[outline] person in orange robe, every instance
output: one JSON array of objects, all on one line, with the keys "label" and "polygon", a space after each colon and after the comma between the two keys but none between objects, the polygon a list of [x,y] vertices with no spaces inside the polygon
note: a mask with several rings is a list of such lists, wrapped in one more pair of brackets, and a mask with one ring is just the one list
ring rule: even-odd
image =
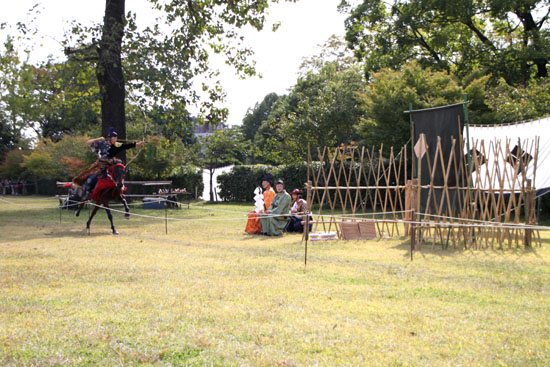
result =
[{"label": "person in orange robe", "polygon": [[[273,176],[269,174],[262,179],[262,187],[264,188],[263,197],[264,205],[263,212],[269,208],[276,194],[272,187]],[[251,234],[261,234],[262,230],[261,220],[257,213],[254,210],[249,213],[246,227],[244,232]]]}]

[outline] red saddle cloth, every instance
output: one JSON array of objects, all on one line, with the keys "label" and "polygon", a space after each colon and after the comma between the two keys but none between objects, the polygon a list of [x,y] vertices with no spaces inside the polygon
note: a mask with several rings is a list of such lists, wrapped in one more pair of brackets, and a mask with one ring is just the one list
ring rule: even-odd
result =
[{"label": "red saddle cloth", "polygon": [[122,186],[121,192],[118,192],[116,183],[112,177],[114,176],[114,167],[118,166],[122,166],[124,169],[124,165],[118,162],[118,164],[108,167],[108,171],[109,175],[105,178],[100,177],[91,195],[91,199],[95,201],[100,201],[102,196],[106,193],[110,193],[110,198],[114,199],[122,195],[126,191],[126,187]]}]

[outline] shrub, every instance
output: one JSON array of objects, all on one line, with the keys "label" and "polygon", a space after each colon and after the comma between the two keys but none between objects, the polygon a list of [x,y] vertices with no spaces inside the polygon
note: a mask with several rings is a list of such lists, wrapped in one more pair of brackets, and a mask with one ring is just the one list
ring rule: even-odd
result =
[{"label": "shrub", "polygon": [[185,189],[189,192],[193,194],[193,199],[195,194],[195,187],[199,195],[203,192],[204,188],[202,169],[196,167],[182,166],[181,173],[167,177],[167,180],[172,180],[172,186],[175,188]]},{"label": "shrub", "polygon": [[220,190],[219,196],[223,201],[246,202],[251,202],[253,199],[253,192],[255,188],[261,185],[262,178],[270,172],[273,176],[275,181],[280,178],[284,180],[287,191],[290,191],[296,188],[304,189],[304,184],[307,180],[307,165],[304,163],[297,163],[297,164],[278,166],[277,167],[265,165],[244,165],[234,166],[230,172],[218,175],[218,182]]},{"label": "shrub", "polygon": [[[168,176],[164,176],[159,180],[164,181],[172,181],[172,187],[181,189],[185,188],[188,192],[192,193],[194,199],[195,187],[197,187],[198,193],[202,193],[204,186],[202,178],[202,169],[192,166],[182,166],[174,171],[178,172]],[[142,171],[138,170],[133,170],[131,164],[130,166],[129,173],[126,178],[127,181],[150,181],[150,176],[144,175],[146,176],[141,175]],[[155,191],[162,187],[156,186],[142,186],[144,187],[135,186],[131,188],[133,194],[150,194]],[[155,182],[156,179],[151,180]]]}]

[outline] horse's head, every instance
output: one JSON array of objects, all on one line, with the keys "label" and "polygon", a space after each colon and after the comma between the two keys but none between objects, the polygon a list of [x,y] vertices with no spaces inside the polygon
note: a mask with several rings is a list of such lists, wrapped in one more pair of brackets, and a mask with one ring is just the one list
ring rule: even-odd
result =
[{"label": "horse's head", "polygon": [[109,169],[111,176],[116,183],[119,190],[123,188],[124,182],[125,166],[121,163],[117,163],[109,167]]},{"label": "horse's head", "polygon": [[118,183],[122,183],[124,179],[125,170],[125,166],[121,163],[118,163],[114,165],[113,170],[114,176],[113,174],[113,179]]}]

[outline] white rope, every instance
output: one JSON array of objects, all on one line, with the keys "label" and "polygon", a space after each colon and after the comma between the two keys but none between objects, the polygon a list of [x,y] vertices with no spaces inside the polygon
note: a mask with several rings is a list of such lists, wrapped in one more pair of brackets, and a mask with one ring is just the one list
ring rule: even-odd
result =
[{"label": "white rope", "polygon": [[25,204],[17,203],[7,200],[1,197],[0,196],[0,201],[2,201],[12,205],[29,208],[34,209],[57,209],[64,206],[55,205],[57,206],[37,206]]},{"label": "white rope", "polygon": [[[364,213],[344,214],[341,216],[346,217],[350,217],[350,218],[363,216],[376,215],[385,215],[398,214],[411,212],[414,210],[410,209],[412,210],[395,211],[385,212],[378,212]],[[324,214],[320,214],[317,216],[324,216]]]},{"label": "white rope", "polygon": [[[550,230],[550,227],[546,226],[529,225],[521,223],[499,223],[491,222],[476,224],[460,223],[425,221],[404,220],[394,219],[372,219],[372,221],[384,223],[398,223],[424,225],[431,225],[441,227],[466,227],[470,228],[475,227],[475,228],[518,229],[546,230]],[[323,215],[320,217],[327,217],[337,219],[354,219],[352,218],[334,215]],[[460,218],[452,218],[461,221],[463,220]],[[311,223],[314,224],[315,220]]]},{"label": "white rope", "polygon": [[[501,223],[477,221],[480,224],[462,223],[439,222],[429,221],[421,221],[390,219],[374,219],[376,222],[391,223],[416,224],[421,226],[430,225],[447,228],[450,227],[465,227],[507,229],[522,229],[541,230],[543,231],[550,230],[550,227],[545,226],[531,225],[520,223]],[[247,220],[249,217],[239,218],[184,218],[162,217],[127,212],[105,207],[88,201],[87,204],[118,213],[139,217],[161,220],[182,221],[202,221],[206,222],[211,221],[236,221]],[[59,206],[51,207],[41,207],[11,202],[0,197],[0,201],[6,202],[13,205],[37,209],[59,208]],[[262,214],[257,218],[272,218],[289,216],[289,214]],[[320,217],[326,217],[338,219],[353,219],[348,216],[328,215],[320,215]],[[445,218],[454,219],[460,222],[468,221],[467,219],[447,217]],[[232,212],[239,214],[249,214],[241,212]],[[311,224],[315,223],[314,219]],[[299,215],[301,213],[295,213]]]},{"label": "white rope", "polygon": [[[95,206],[104,209],[108,209],[114,212],[125,214],[128,214],[132,216],[142,217],[146,218],[162,220],[183,221],[187,221],[191,220],[196,221],[229,221],[238,220],[236,221],[244,220],[248,220],[248,217],[242,218],[212,218],[208,219],[198,218],[183,218],[163,217],[159,217],[141,214],[127,212],[109,208],[90,202],[89,205]],[[273,214],[265,215],[266,214],[259,216],[259,219],[266,218],[273,218],[289,216],[289,214]]]},{"label": "white rope", "polygon": [[550,227],[546,226],[529,225],[521,223],[513,223],[515,224],[507,223],[508,224],[502,223],[503,224],[491,222],[491,225],[487,224],[476,224],[458,223],[425,221],[421,221],[389,220],[376,220],[382,222],[388,222],[403,223],[423,225],[431,225],[439,227],[466,227],[502,229],[518,229],[541,230],[543,231],[550,230]]}]

